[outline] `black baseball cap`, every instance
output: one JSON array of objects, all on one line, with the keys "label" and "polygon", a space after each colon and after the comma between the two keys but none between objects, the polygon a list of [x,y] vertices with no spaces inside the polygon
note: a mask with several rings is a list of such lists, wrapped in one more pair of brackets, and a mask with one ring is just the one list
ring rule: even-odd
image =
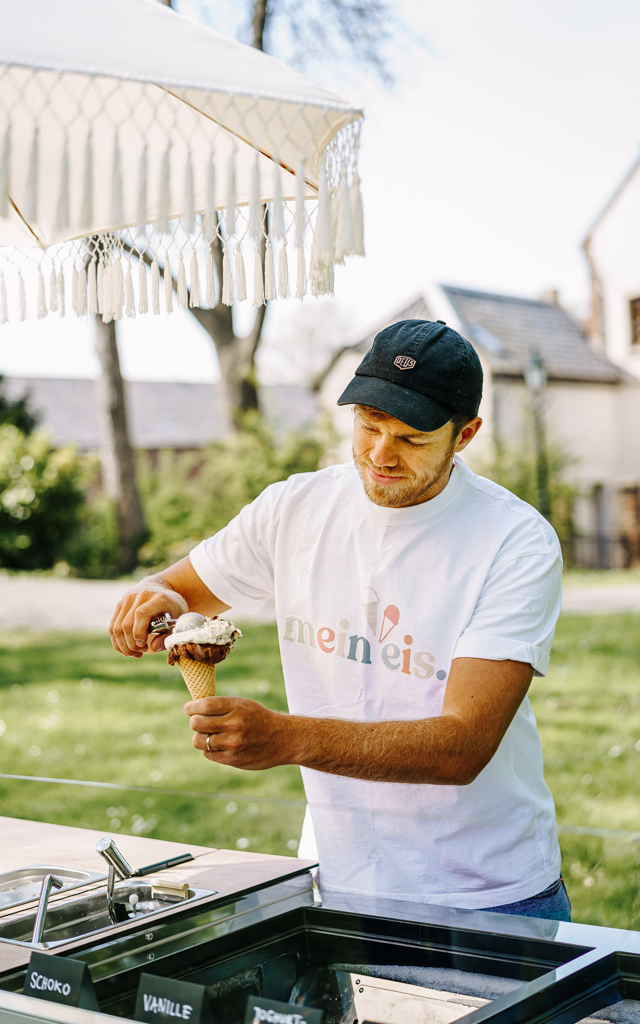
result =
[{"label": "black baseball cap", "polygon": [[472,345],[443,321],[405,320],[391,325],[376,335],[373,344],[356,370],[354,377],[338,400],[338,405],[356,404],[367,405],[387,413],[421,432],[436,431],[458,413],[467,414],[470,420],[477,415],[482,395],[483,374],[479,358]]}]

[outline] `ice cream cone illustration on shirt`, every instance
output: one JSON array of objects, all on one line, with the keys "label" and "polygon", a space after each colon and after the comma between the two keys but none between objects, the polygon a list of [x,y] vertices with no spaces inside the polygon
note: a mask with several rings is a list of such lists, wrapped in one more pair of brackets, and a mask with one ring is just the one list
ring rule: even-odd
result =
[{"label": "ice cream cone illustration on shirt", "polygon": [[400,614],[399,609],[394,605],[390,605],[385,608],[383,616],[382,624],[379,638],[379,642],[382,643],[396,625],[398,625]]},{"label": "ice cream cone illustration on shirt", "polygon": [[377,633],[377,621],[379,598],[376,591],[370,586],[366,585],[363,589],[362,594],[362,604],[366,621],[369,628],[375,636]]}]

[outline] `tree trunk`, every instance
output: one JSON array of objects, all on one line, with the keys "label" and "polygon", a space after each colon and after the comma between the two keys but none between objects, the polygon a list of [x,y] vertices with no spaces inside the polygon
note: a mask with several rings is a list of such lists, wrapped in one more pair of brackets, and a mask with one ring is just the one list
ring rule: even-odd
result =
[{"label": "tree trunk", "polygon": [[102,466],[105,489],[115,504],[118,523],[118,569],[124,573],[132,571],[136,564],[138,550],[144,539],[147,531],[136,481],[135,456],[129,439],[123,379],[121,373],[117,345],[115,321],[104,324],[100,315],[94,316],[96,349],[101,363],[102,375],[98,382],[99,399],[98,404],[102,452]]},{"label": "tree trunk", "polygon": [[254,0],[253,17],[252,21],[253,35],[252,47],[264,51],[264,39],[267,20],[269,14],[268,9],[269,0]]}]

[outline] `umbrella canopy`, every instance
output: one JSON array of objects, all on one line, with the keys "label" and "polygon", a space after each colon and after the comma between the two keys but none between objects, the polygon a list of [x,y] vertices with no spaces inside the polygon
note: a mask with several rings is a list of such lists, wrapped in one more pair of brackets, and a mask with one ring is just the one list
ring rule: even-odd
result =
[{"label": "umbrella canopy", "polygon": [[[224,251],[225,270],[218,284],[224,302],[244,299],[247,293],[243,248],[255,248],[254,302],[289,294],[287,241],[295,241],[298,251],[297,294],[332,292],[333,264],[351,253],[362,253],[362,217],[357,164],[361,112],[273,58],[184,18],[155,0],[88,0],[0,0],[0,214],[0,255],[18,270],[18,316],[25,316],[23,261],[38,262],[38,315],[64,301],[64,270],[74,278],[72,304],[78,314],[100,312],[108,319],[160,306],[158,255],[162,265],[177,261],[179,302],[187,295],[185,257],[189,268],[191,305],[216,303],[211,243],[217,241]],[[135,298],[131,278],[131,255],[144,255],[151,264],[151,297],[143,264]],[[6,285],[0,279],[0,322],[7,319]],[[49,299],[44,291],[41,262],[49,272]],[[200,261],[205,267],[205,286],[200,288]],[[310,251],[310,272],[306,270],[305,244]]]}]

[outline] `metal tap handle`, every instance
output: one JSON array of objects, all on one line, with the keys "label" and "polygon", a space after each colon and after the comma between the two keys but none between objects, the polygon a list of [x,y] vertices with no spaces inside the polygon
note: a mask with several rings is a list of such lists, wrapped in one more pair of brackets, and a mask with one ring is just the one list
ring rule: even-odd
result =
[{"label": "metal tap handle", "polygon": [[32,938],[32,944],[41,944],[43,935],[47,909],[48,900],[52,887],[59,889],[63,887],[64,883],[51,874],[46,874],[42,883]]},{"label": "metal tap handle", "polygon": [[105,837],[96,844],[96,850],[107,862],[114,869],[117,879],[124,880],[130,878],[134,873],[132,868],[116,846],[113,840],[109,837]]}]

